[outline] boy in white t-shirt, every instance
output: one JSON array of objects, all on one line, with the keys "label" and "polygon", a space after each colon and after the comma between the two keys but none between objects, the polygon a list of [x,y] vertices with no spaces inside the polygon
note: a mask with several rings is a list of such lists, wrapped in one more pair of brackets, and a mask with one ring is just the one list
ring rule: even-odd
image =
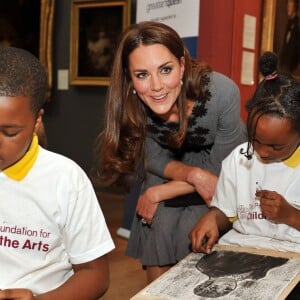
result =
[{"label": "boy in white t-shirt", "polygon": [[109,272],[106,254],[113,249],[114,245],[91,183],[84,171],[74,162],[63,156],[46,150],[38,145],[38,138],[35,132],[41,123],[47,86],[45,70],[36,57],[24,50],[12,47],[0,47],[0,243],[0,299],[37,300],[63,299],[96,300],[106,292],[109,282]]},{"label": "boy in white t-shirt", "polygon": [[[221,232],[229,231],[219,239],[219,243],[284,251],[300,252],[300,111],[300,82],[288,75],[277,71],[278,58],[274,53],[266,52],[260,59],[260,69],[264,77],[253,97],[247,104],[248,114],[247,126],[249,142],[239,146],[223,161],[222,168],[210,209],[198,222],[190,234],[193,251],[210,253]],[[288,299],[299,299],[299,285],[297,294],[293,293]]]}]

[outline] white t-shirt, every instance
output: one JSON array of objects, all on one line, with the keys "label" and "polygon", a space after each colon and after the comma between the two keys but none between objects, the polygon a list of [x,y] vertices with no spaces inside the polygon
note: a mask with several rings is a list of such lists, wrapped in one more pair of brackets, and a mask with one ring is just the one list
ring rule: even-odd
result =
[{"label": "white t-shirt", "polygon": [[300,231],[285,224],[277,224],[265,218],[261,212],[259,199],[256,199],[255,194],[257,188],[256,181],[264,189],[274,191],[280,194],[293,206],[300,210],[300,165],[293,168],[288,166],[283,162],[265,164],[261,163],[255,154],[250,161],[244,155],[240,153],[240,149],[247,150],[247,143],[239,146],[223,161],[221,173],[218,182],[215,195],[213,198],[211,205],[219,208],[226,216],[231,217],[237,216],[238,218],[233,224],[233,229],[231,230],[220,239],[219,243],[224,244],[229,244],[286,251],[300,252]]},{"label": "white t-shirt", "polygon": [[0,289],[9,288],[29,288],[36,294],[43,293],[59,286],[69,278],[73,273],[71,264],[78,264],[88,262],[106,254],[115,247],[111,237],[97,199],[90,181],[82,169],[74,162],[67,158],[40,148],[37,159],[27,175],[22,180],[18,181],[6,176],[4,172],[0,172]]}]

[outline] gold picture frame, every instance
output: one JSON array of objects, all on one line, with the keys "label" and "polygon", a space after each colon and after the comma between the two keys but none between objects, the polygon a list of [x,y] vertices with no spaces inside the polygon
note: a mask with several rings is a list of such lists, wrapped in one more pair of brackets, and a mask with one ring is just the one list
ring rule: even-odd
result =
[{"label": "gold picture frame", "polygon": [[[262,31],[261,50],[261,54],[267,51],[274,51],[279,57],[281,70],[287,71],[291,74],[298,79],[300,79],[300,33],[299,34],[297,40],[299,41],[297,44],[297,50],[294,50],[294,53],[299,53],[297,59],[292,61],[295,65],[292,67],[286,67],[283,62],[283,56],[287,57],[285,58],[295,57],[291,55],[283,55],[282,52],[284,41],[286,38],[285,34],[288,20],[287,7],[288,0],[263,0],[263,10]],[[298,0],[298,10],[297,15],[300,16],[300,0]],[[298,20],[298,27],[300,32],[300,25]]]},{"label": "gold picture frame", "polygon": [[261,53],[263,53],[266,51],[273,51],[274,33],[275,13],[276,4],[276,0],[264,0],[263,11],[262,32]]},{"label": "gold picture frame", "polygon": [[39,58],[42,64],[44,65],[48,75],[48,92],[47,99],[50,100],[53,81],[53,36],[54,18],[55,0],[41,0],[40,17],[40,27]]},{"label": "gold picture frame", "polygon": [[110,69],[114,55],[118,38],[121,33],[130,22],[130,0],[94,1],[76,0],[72,2],[71,17],[70,52],[70,85],[109,86],[109,79]]}]

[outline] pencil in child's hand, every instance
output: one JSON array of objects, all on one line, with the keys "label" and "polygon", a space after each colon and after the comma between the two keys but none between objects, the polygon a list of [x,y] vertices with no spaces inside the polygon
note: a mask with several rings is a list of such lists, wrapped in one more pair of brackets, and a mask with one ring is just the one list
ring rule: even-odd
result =
[{"label": "pencil in child's hand", "polygon": [[259,183],[257,181],[256,184],[257,190],[262,191],[263,189]]}]

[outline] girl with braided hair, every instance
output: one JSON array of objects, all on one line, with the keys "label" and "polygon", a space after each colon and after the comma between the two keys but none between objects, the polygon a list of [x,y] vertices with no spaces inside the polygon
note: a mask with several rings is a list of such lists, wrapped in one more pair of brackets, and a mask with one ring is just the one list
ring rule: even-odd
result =
[{"label": "girl with braided hair", "polygon": [[213,246],[217,241],[221,232],[230,230],[218,240],[222,244],[271,249],[283,251],[300,252],[300,146],[300,83],[288,74],[282,73],[277,69],[278,59],[273,52],[266,52],[260,59],[260,71],[264,77],[253,96],[247,104],[248,114],[247,126],[248,136],[248,142],[237,147],[222,163],[222,169],[212,201],[210,210],[202,216],[190,234],[193,251],[210,253]]}]

